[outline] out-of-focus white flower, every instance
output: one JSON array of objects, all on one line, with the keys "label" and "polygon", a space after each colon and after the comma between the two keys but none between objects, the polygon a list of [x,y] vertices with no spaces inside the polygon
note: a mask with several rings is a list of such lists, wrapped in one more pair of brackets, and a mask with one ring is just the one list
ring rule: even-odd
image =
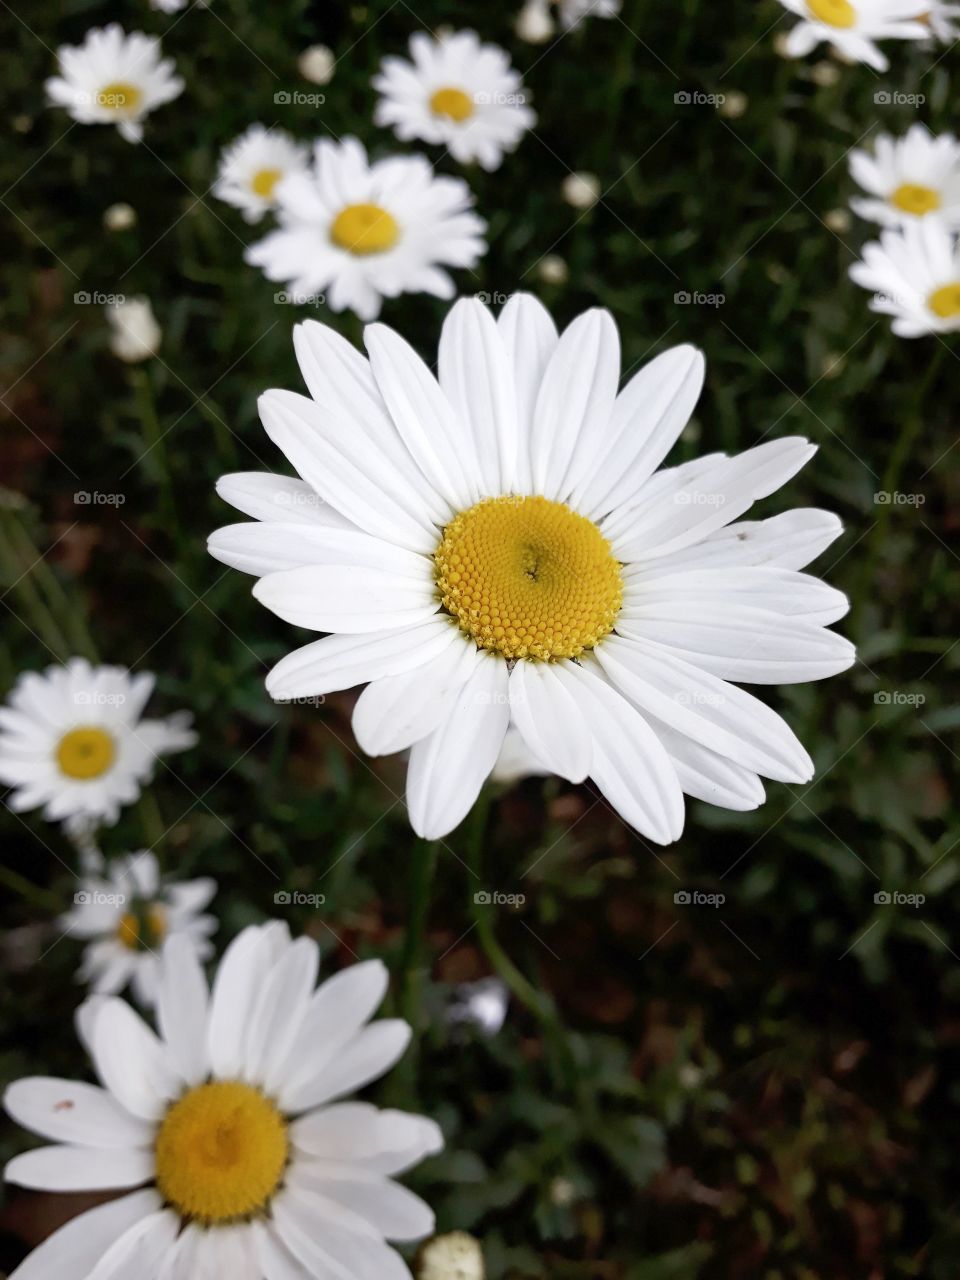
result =
[{"label": "out-of-focus white flower", "polygon": [[852,177],[868,194],[868,198],[856,197],[850,200],[851,208],[860,216],[885,226],[898,226],[935,216],[954,229],[960,229],[960,143],[952,133],[934,136],[921,123],[915,123],[902,138],[895,139],[885,134],[876,137],[872,154],[863,148],[851,151],[849,163]]},{"label": "out-of-focus white flower", "polygon": [[717,108],[719,114],[729,119],[740,119],[745,113],[749,104],[748,96],[740,90],[729,90],[722,95],[722,99]]},{"label": "out-of-focus white flower", "polygon": [[121,231],[129,229],[136,225],[137,217],[135,209],[127,203],[118,203],[112,205],[105,210],[103,217],[104,226],[111,231]]},{"label": "out-of-focus white flower", "polygon": [[930,9],[930,0],[779,0],[782,5],[801,19],[786,36],[783,50],[787,57],[803,57],[825,40],[845,61],[865,63],[881,73],[887,71],[890,63],[875,41],[889,39],[922,40],[929,36],[930,28],[921,21]]},{"label": "out-of-focus white flower", "polygon": [[827,211],[823,219],[824,225],[830,230],[839,235],[844,234],[849,231],[852,224],[852,220],[849,211],[845,209],[839,208]]},{"label": "out-of-focus white flower", "polygon": [[498,977],[492,976],[474,982],[459,984],[455,997],[448,1010],[448,1020],[454,1024],[470,1024],[480,1029],[485,1035],[492,1036],[499,1032],[504,1022],[509,1002],[509,992],[505,983]]},{"label": "out-of-focus white flower", "polygon": [[842,73],[840,68],[835,62],[828,59],[824,59],[812,66],[810,70],[810,77],[819,87],[832,87],[839,83]]},{"label": "out-of-focus white flower", "polygon": [[320,44],[309,47],[302,52],[298,59],[298,69],[303,77],[308,81],[317,85],[326,85],[332,80],[336,65],[336,57],[330,48]]},{"label": "out-of-focus white flower", "polygon": [[284,178],[295,173],[305,173],[309,166],[308,148],[296,142],[284,131],[257,123],[251,126],[224,150],[220,160],[217,179],[212,190],[216,197],[241,210],[246,221],[252,224],[260,221],[266,212],[275,207],[277,188]]},{"label": "out-of-focus white flower", "polygon": [[567,175],[562,184],[561,188],[563,199],[574,208],[585,210],[590,208],[597,203],[601,195],[601,185],[598,177],[592,173],[584,172],[575,172]]},{"label": "out-of-focus white flower", "polygon": [[960,5],[941,0],[929,0],[926,12],[920,16],[920,21],[928,24],[933,36],[942,43],[951,43],[960,37]]},{"label": "out-of-focus white flower", "polygon": [[516,19],[515,28],[518,37],[530,44],[541,44],[549,40],[555,34],[555,25],[551,16],[548,0],[527,0]]},{"label": "out-of-focus white flower", "polygon": [[146,297],[138,296],[109,304],[106,308],[106,314],[111,329],[110,348],[114,355],[127,363],[138,363],[157,355],[162,338],[162,332],[153,312],[150,301]]},{"label": "out-of-focus white flower", "polygon": [[548,254],[541,259],[537,268],[539,276],[545,283],[557,285],[565,283],[569,276],[569,270],[566,261],[557,254]]},{"label": "out-of-focus white flower", "polygon": [[561,24],[565,30],[570,30],[580,25],[587,17],[612,18],[619,14],[621,6],[621,0],[556,0],[560,13]]},{"label": "out-of-focus white flower", "polygon": [[957,239],[939,218],[931,217],[905,224],[901,231],[889,229],[882,233],[879,241],[864,245],[862,260],[850,267],[850,275],[854,282],[874,293],[869,305],[872,311],[893,316],[892,329],[897,336],[909,338],[960,330],[960,256]]},{"label": "out-of-focus white flower", "polygon": [[421,1248],[416,1267],[417,1280],[485,1280],[485,1268],[481,1246],[475,1238],[461,1230],[433,1238]]}]

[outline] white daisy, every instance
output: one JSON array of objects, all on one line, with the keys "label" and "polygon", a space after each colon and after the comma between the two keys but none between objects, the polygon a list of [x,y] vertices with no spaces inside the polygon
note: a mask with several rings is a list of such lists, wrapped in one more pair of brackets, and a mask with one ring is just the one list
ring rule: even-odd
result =
[{"label": "white daisy", "polygon": [[873,293],[869,306],[872,311],[893,316],[892,329],[900,337],[916,337],[932,333],[952,332],[960,329],[960,252],[956,237],[938,218],[930,217],[905,225],[901,231],[885,230],[878,241],[864,245],[861,261],[850,267],[850,275],[854,282]]},{"label": "white daisy", "polygon": [[951,133],[934,137],[921,123],[915,123],[900,140],[882,134],[877,136],[873,156],[864,150],[853,150],[850,156],[850,170],[853,177],[871,198],[851,198],[851,208],[860,216],[887,226],[901,226],[932,215],[940,216],[951,227],[960,228],[960,143]]},{"label": "white daisy", "polygon": [[881,72],[888,70],[889,61],[878,47],[875,41],[887,39],[924,40],[931,33],[921,20],[930,8],[930,0],[779,0],[782,5],[800,17],[801,21],[790,31],[784,46],[787,56],[802,57],[809,53],[820,43],[826,41],[842,54],[855,61],[863,62]]},{"label": "white daisy", "polygon": [[72,658],[64,667],[50,666],[44,674],[26,673],[20,676],[5,707],[0,708],[0,782],[13,788],[7,803],[17,813],[43,806],[47,820],[97,820],[113,824],[122,805],[134,802],[140,794],[141,784],[150,779],[156,757],[192,747],[198,739],[189,726],[189,715],[180,713],[164,720],[140,718],[156,679],[150,672],[132,676],[126,669],[114,666],[93,667],[83,658]]},{"label": "white daisy", "polygon": [[486,251],[485,222],[472,211],[473,197],[462,179],[436,176],[427,160],[419,156],[392,156],[369,164],[364,147],[353,137],[338,143],[325,139],[316,143],[314,173],[288,176],[277,187],[279,228],[246,250],[245,261],[262,268],[270,281],[285,282],[296,300],[322,295],[332,311],[352,310],[363,320],[378,316],[382,298],[409,292],[423,292],[448,299],[454,295],[454,283],[443,267],[472,268]]},{"label": "white daisy", "polygon": [[275,206],[277,185],[290,173],[305,173],[309,166],[308,150],[283,131],[254,124],[224,151],[220,161],[217,179],[212,189],[215,196],[242,211],[246,221],[256,223]]},{"label": "white daisy", "polygon": [[780,716],[728,681],[779,683],[824,678],[852,665],[853,646],[826,628],[848,611],[845,595],[798,571],[840,533],[840,521],[826,512],[797,510],[755,524],[739,522],[752,504],[782,486],[816,451],[803,439],[770,440],[732,458],[717,454],[654,474],[688,421],[703,384],[704,358],[689,345],[667,351],[638,372],[618,395],[619,337],[609,313],[592,309],[559,335],[543,306],[527,295],[514,295],[496,321],[478,300],[459,300],[442,326],[437,379],[408,343],[382,324],[364,331],[369,363],[331,329],[310,321],[295,331],[296,350],[311,398],[275,389],[260,399],[264,427],[303,478],[225,477],[218,491],[256,521],[219,530],[209,544],[215,557],[259,578],[253,595],[287,622],[329,634],[286,657],[269,674],[266,687],[278,700],[365,685],[352,720],[360,746],[375,756],[410,748],[406,796],[413,827],[426,839],[445,835],[464,818],[497,760],[511,721],[545,768],[576,783],[588,776],[627,821],[659,843],[675,840],[683,829],[683,792],[733,808],[756,808],[765,794],[756,774],[797,783],[813,776],[809,757]]},{"label": "white daisy", "polygon": [[920,15],[920,21],[928,24],[934,38],[945,44],[952,43],[960,37],[960,5],[946,2],[946,0],[929,0],[924,13]]},{"label": "white daisy", "polygon": [[418,139],[445,147],[458,163],[478,162],[486,171],[498,168],[505,152],[514,151],[525,132],[536,124],[536,114],[526,103],[521,77],[510,65],[507,53],[493,44],[482,44],[474,31],[461,31],[435,41],[422,32],[414,33],[409,43],[412,62],[396,57],[386,57],[372,83],[375,90],[382,95],[375,110],[374,120],[377,125],[392,127],[396,136],[403,141]]},{"label": "white daisy", "polygon": [[431,1233],[434,1215],[422,1201],[391,1178],[443,1147],[439,1128],[425,1117],[337,1100],[381,1076],[405,1052],[411,1029],[399,1019],[366,1024],[387,991],[387,973],[379,960],[358,964],[333,976],[315,990],[319,947],[308,937],[292,943],[284,925],[246,929],[227,950],[210,993],[198,961],[188,941],[176,936],[164,945],[158,981],[158,1035],[119,997],[96,997],[81,1008],[78,1023],[102,1087],[59,1079],[25,1078],[8,1087],[3,1102],[14,1120],[55,1143],[17,1156],[6,1168],[7,1181],[51,1192],[127,1192],[68,1223],[31,1254],[9,1280],[220,1280],[409,1280],[409,1270],[385,1240],[412,1241]]},{"label": "white daisy", "polygon": [[126,141],[137,142],[142,138],[144,117],[155,108],[177,97],[185,89],[184,81],[176,75],[173,60],[161,58],[160,42],[155,38],[141,33],[126,34],[116,23],[89,30],[81,46],[61,46],[58,51],[59,75],[48,80],[45,87],[51,103],[67,108],[72,118],[83,124],[115,124]]},{"label": "white daisy", "polygon": [[586,17],[609,18],[617,17],[621,8],[621,0],[557,0],[561,23],[564,29],[570,30],[580,25]]},{"label": "white daisy", "polygon": [[139,363],[156,355],[161,345],[162,332],[148,298],[139,296],[108,304],[106,314],[111,332],[109,346],[114,355],[128,363]]},{"label": "white daisy", "polygon": [[62,925],[72,938],[90,939],[77,979],[90,985],[95,994],[115,995],[130,984],[137,999],[147,1006],[156,1002],[161,944],[174,935],[183,936],[200,960],[207,960],[213,951],[208,939],[218,924],[213,916],[201,914],[216,892],[216,882],[208,878],[182,882],[162,881],[157,857],[150,851],[143,850],[112,862],[104,874],[86,876],[74,898],[74,907],[60,919]]}]

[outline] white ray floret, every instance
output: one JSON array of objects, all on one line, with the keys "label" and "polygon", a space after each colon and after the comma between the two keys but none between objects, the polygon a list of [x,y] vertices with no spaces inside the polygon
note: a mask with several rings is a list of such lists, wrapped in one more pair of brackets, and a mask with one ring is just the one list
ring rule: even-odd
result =
[{"label": "white ray floret", "polygon": [[871,310],[893,317],[892,330],[898,336],[911,338],[933,333],[956,332],[960,327],[960,251],[956,234],[944,225],[941,219],[932,216],[905,226],[901,231],[890,229],[883,232],[879,241],[864,245],[861,260],[850,267],[850,277],[859,285],[874,294],[869,305]]},{"label": "white ray floret", "polygon": [[780,0],[781,4],[801,19],[789,33],[785,48],[788,56],[803,57],[822,42],[827,42],[848,59],[865,63],[881,73],[889,69],[889,61],[878,46],[877,41],[892,39],[921,41],[930,38],[930,27],[923,22],[930,9],[929,0]]},{"label": "white ray floret", "polygon": [[869,196],[850,199],[851,208],[860,216],[885,226],[900,227],[935,215],[954,230],[960,228],[960,143],[952,133],[934,136],[921,123],[916,123],[898,140],[884,134],[877,136],[872,151],[857,149],[850,154],[850,170],[853,177]]}]

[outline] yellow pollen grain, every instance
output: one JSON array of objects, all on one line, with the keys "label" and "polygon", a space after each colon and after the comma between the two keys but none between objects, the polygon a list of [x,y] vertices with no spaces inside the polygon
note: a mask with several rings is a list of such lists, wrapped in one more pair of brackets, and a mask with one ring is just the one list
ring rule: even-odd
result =
[{"label": "yellow pollen grain", "polygon": [[487,498],[459,514],[448,524],[435,554],[436,580],[443,607],[478,645],[509,659],[532,658],[545,661],[577,657],[597,644],[612,630],[621,605],[623,588],[620,564],[596,524],[562,504],[540,496]]},{"label": "yellow pollen grain", "polygon": [[143,93],[137,86],[129,82],[117,81],[108,84],[100,89],[97,95],[97,104],[108,108],[118,113],[129,114],[135,112],[139,107],[143,98]]},{"label": "yellow pollen grain", "polygon": [[102,728],[90,726],[73,729],[64,734],[56,747],[56,761],[62,773],[68,777],[78,780],[90,780],[103,775],[113,764],[116,753],[116,745],[112,735]]},{"label": "yellow pollen grain", "polygon": [[464,122],[474,114],[475,106],[473,99],[461,89],[450,87],[438,89],[430,98],[430,108],[433,114],[444,116],[458,123]]},{"label": "yellow pollen grain", "polygon": [[957,317],[960,313],[960,282],[955,282],[939,288],[929,295],[927,302],[929,309],[940,318],[947,319]]},{"label": "yellow pollen grain", "polygon": [[846,29],[853,27],[857,20],[857,12],[850,0],[806,0],[808,10],[814,18],[826,24],[837,28]]},{"label": "yellow pollen grain", "polygon": [[193,1088],[171,1107],[159,1127],[155,1150],[157,1187],[164,1198],[181,1216],[205,1224],[223,1223],[265,1210],[282,1180],[289,1153],[287,1124],[275,1105],[258,1090],[242,1082],[216,1081]]},{"label": "yellow pollen grain", "polygon": [[899,186],[890,196],[890,202],[900,210],[909,214],[920,216],[936,211],[941,207],[941,195],[934,189],[923,185],[906,183]]},{"label": "yellow pollen grain", "polygon": [[271,199],[277,184],[283,175],[283,171],[277,168],[267,168],[256,171],[251,182],[251,188],[256,195],[266,200]]},{"label": "yellow pollen grain", "polygon": [[346,207],[338,214],[331,227],[330,236],[334,244],[356,255],[363,256],[384,252],[395,245],[399,237],[399,225],[388,211],[375,204],[357,204]]}]

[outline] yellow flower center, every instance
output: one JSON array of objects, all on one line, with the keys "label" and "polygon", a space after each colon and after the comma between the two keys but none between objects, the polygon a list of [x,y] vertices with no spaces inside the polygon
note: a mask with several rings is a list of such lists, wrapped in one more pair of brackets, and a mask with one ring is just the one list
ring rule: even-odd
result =
[{"label": "yellow flower center", "polygon": [[56,750],[56,761],[62,773],[73,779],[88,780],[101,776],[112,766],[116,753],[116,746],[113,737],[104,729],[97,727],[81,727],[69,731],[61,738]]},{"label": "yellow flower center", "polygon": [[256,195],[264,199],[271,199],[278,181],[283,177],[283,170],[275,168],[264,168],[255,173],[251,182],[251,188]]},{"label": "yellow flower center", "polygon": [[123,114],[133,114],[139,107],[143,98],[142,90],[132,83],[121,81],[117,81],[108,84],[99,90],[97,97],[97,105],[102,106]]},{"label": "yellow flower center", "polygon": [[936,289],[928,298],[927,302],[928,308],[941,318],[947,319],[960,315],[960,282],[955,282]]},{"label": "yellow flower center", "polygon": [[900,210],[913,215],[921,216],[937,210],[941,207],[941,196],[936,190],[923,185],[906,183],[899,186],[890,196],[890,202]]},{"label": "yellow flower center", "polygon": [[437,90],[430,99],[430,108],[435,115],[445,116],[456,122],[460,123],[468,119],[473,115],[475,108],[474,100],[462,90],[452,87],[447,87]]},{"label": "yellow flower center", "polygon": [[855,25],[857,18],[857,12],[850,0],[806,0],[808,9],[814,18],[828,25],[840,28],[850,28]]},{"label": "yellow flower center", "polygon": [[383,252],[393,247],[399,238],[399,225],[388,211],[375,204],[356,204],[344,208],[337,216],[332,225],[330,235],[334,244],[354,254],[362,256]]},{"label": "yellow flower center", "polygon": [[528,657],[544,660],[576,657],[594,646],[612,630],[622,601],[622,571],[607,541],[595,524],[563,504],[539,496],[487,498],[457,515],[446,528],[435,555],[436,579],[443,606],[480,648],[489,649],[508,659]]},{"label": "yellow flower center", "polygon": [[167,931],[166,913],[163,907],[158,904],[149,904],[139,911],[131,911],[124,914],[117,929],[116,939],[125,947],[136,951],[152,949],[162,943]]},{"label": "yellow flower center", "polygon": [[157,1186],[164,1198],[182,1216],[207,1224],[222,1223],[263,1211],[280,1185],[288,1157],[289,1145],[286,1122],[273,1103],[255,1088],[242,1082],[216,1081],[191,1089],[169,1109],[158,1131],[155,1150]]}]

